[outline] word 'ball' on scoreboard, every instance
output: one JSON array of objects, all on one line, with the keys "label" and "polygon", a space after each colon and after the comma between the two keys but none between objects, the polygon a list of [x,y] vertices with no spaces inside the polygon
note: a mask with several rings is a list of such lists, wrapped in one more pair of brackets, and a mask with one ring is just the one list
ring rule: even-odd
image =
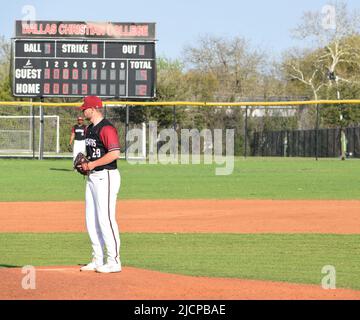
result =
[{"label": "word 'ball' on scoreboard", "polygon": [[79,37],[79,33],[65,34],[58,34],[56,30],[63,30],[61,22],[37,22],[30,25],[18,20],[16,26],[16,37],[13,41],[12,78],[12,88],[14,96],[25,97],[81,97],[87,95],[95,95],[108,98],[119,98],[150,99],[155,97],[156,60],[155,51],[155,24],[113,23],[102,24],[77,22],[69,25],[76,26],[81,25],[89,28],[74,27],[70,30],[89,30]]}]

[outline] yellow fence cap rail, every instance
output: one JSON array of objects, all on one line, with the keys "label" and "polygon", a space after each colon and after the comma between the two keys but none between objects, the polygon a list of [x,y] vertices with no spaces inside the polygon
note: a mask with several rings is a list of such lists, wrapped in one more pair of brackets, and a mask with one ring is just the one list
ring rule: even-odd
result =
[{"label": "yellow fence cap rail", "polygon": [[[337,105],[358,104],[360,107],[360,100],[355,99],[351,100],[320,100],[298,101],[285,101],[245,102],[201,102],[179,101],[159,101],[155,102],[135,101],[104,101],[103,104],[109,106],[187,106],[210,107],[217,107],[221,106],[226,107],[277,107],[307,105]],[[0,101],[0,106],[32,106],[55,107],[80,107],[83,102],[73,103],[62,103],[42,102],[20,101]]]}]

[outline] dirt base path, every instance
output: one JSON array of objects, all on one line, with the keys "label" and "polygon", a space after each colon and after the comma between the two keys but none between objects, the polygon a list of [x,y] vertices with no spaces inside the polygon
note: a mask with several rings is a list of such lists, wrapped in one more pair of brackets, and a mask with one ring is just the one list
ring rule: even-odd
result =
[{"label": "dirt base path", "polygon": [[342,289],[334,290],[324,290],[319,286],[290,284],[286,283],[253,281],[234,279],[217,279],[198,277],[192,277],[168,274],[125,267],[122,273],[105,275],[92,272],[79,272],[79,267],[36,268],[36,290],[24,290],[21,286],[22,276],[21,269],[0,269],[1,286],[0,299],[19,299],[23,300],[30,299],[36,300],[43,299],[106,299],[129,300],[186,300],[190,299],[201,300],[264,300],[302,299],[309,300],[360,300],[360,291],[346,290]]},{"label": "dirt base path", "polygon": [[[118,202],[118,222],[122,232],[174,233],[270,233],[321,233],[354,234],[360,234],[360,201],[277,201],[255,200],[128,200]],[[85,232],[84,202],[32,202],[26,203],[0,202],[0,232]]]}]

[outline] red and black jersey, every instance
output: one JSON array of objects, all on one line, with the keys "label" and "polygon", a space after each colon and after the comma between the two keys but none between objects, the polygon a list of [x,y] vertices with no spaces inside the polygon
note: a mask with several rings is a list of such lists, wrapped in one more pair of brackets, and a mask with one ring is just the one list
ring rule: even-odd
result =
[{"label": "red and black jersey", "polygon": [[76,134],[75,135],[75,140],[81,141],[85,140],[85,137],[86,125],[74,125],[72,129],[72,133]]},{"label": "red and black jersey", "polygon": [[[86,138],[85,140],[87,156],[90,161],[94,161],[98,159],[103,157],[107,153],[116,150],[120,150],[118,135],[116,128],[106,119],[104,119],[95,126],[92,124],[87,127],[86,132]],[[112,170],[117,169],[117,164],[116,160],[106,165],[95,168],[95,171],[100,171],[105,169]]]}]

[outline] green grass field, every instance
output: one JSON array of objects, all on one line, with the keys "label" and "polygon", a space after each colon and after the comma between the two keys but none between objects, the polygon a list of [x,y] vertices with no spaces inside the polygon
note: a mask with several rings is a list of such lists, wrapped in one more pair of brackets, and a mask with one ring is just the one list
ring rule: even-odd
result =
[{"label": "green grass field", "polygon": [[[121,234],[123,265],[186,275],[268,280],[316,284],[320,285],[322,277],[321,270],[324,265],[332,265],[337,268],[337,287],[360,289],[360,235],[331,235],[309,234],[305,235],[275,234],[262,235],[256,234],[243,235],[231,234]],[[317,162],[310,159],[245,159],[237,158],[234,174],[226,177],[215,177],[215,166],[193,165],[188,166],[180,165],[131,165],[124,161],[119,162],[122,178],[122,188],[119,198],[124,199],[327,199],[360,199],[360,161],[321,160]],[[43,161],[2,159],[0,163],[2,168],[0,176],[1,182],[0,201],[66,201],[75,200],[84,201],[84,179],[72,171],[70,160],[49,160]],[[0,267],[24,266],[28,264],[37,266],[62,265],[74,265],[88,262],[90,254],[90,245],[87,234],[42,234],[2,233],[0,237]]]},{"label": "green grass field", "polygon": [[[223,277],[280,281],[299,283],[320,284],[323,276],[320,271],[326,265],[332,265],[336,267],[337,275],[337,287],[360,289],[360,235],[271,235],[197,234],[121,234],[122,248],[122,260],[124,265],[171,273],[198,276]],[[0,243],[4,244],[1,249],[0,266],[11,267],[28,265],[41,266],[76,265],[88,262],[90,254],[90,243],[86,234],[0,234]]]},{"label": "green grass field", "polygon": [[[321,160],[317,162],[312,159],[247,159],[237,158],[233,175],[220,177],[215,175],[215,165],[132,165],[124,161],[118,161],[122,176],[122,189],[119,195],[120,199],[360,199],[360,161]],[[84,178],[71,170],[71,160],[7,160],[0,160],[1,171],[0,175],[1,183],[0,201],[59,201],[84,200]]]}]

